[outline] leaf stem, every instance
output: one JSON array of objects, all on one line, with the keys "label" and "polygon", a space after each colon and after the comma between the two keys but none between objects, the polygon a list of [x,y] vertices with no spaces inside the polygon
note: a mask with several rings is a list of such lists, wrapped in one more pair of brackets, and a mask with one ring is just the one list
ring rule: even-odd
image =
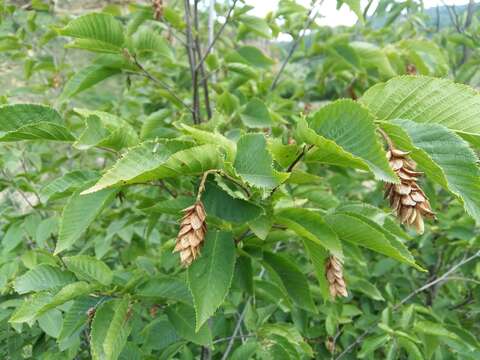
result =
[{"label": "leaf stem", "polygon": [[386,142],[389,149],[390,150],[395,149],[395,147],[391,139],[385,131],[379,127],[377,129],[378,131],[382,136]]},{"label": "leaf stem", "polygon": [[252,196],[251,195],[251,194],[247,187],[236,179],[226,173],[224,170],[220,169],[211,169],[204,172],[201,180],[199,186],[197,194],[196,201],[199,202],[203,193],[205,190],[205,185],[208,175],[215,173],[228,179],[233,182],[243,190],[247,196],[248,197]]}]

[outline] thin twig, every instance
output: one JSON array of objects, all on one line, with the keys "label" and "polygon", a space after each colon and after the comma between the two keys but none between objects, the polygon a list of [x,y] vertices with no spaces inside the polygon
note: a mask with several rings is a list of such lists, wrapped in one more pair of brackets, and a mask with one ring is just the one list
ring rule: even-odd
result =
[{"label": "thin twig", "polygon": [[337,331],[334,337],[333,338],[332,342],[333,342],[331,359],[334,359],[335,355],[336,345],[338,339],[342,333],[343,331],[343,327],[339,329],[337,327]]},{"label": "thin twig", "polygon": [[[306,154],[309,150],[313,148],[314,145],[304,145],[301,152],[300,153],[288,167],[286,171],[287,173],[291,173],[295,167]],[[270,193],[270,195],[271,197],[282,184],[283,186],[283,183],[278,185],[274,188],[272,190]]]},{"label": "thin twig", "polygon": [[362,14],[364,19],[366,20],[367,18],[367,14],[373,2],[373,0],[369,0],[369,1],[363,12],[363,14]]},{"label": "thin twig", "polygon": [[[224,338],[222,338],[218,339],[213,341],[212,344],[221,343],[221,342],[230,341],[232,338],[232,336]],[[246,335],[241,335],[235,336],[234,340],[235,339],[242,339],[255,337],[255,335],[251,334],[244,334]]]},{"label": "thin twig", "polygon": [[462,33],[462,30],[458,22],[458,17],[457,17],[455,12],[452,12],[452,8],[446,4],[444,0],[441,0],[442,3],[447,10],[448,12],[448,14],[452,23],[456,29],[458,33]]},{"label": "thin twig", "polygon": [[195,125],[201,122],[199,116],[199,108],[198,85],[198,81],[196,67],[196,57],[194,51],[194,43],[192,31],[190,0],[184,0],[185,14],[186,31],[187,47],[187,52],[191,73],[192,84],[193,90],[192,94],[193,108],[193,121]]},{"label": "thin twig", "polygon": [[[27,175],[29,174],[28,168],[26,163],[25,152],[22,152],[22,156],[20,160],[24,174]],[[37,204],[41,204],[41,200],[36,190],[35,190],[31,193],[33,193],[37,200]]]},{"label": "thin twig", "polygon": [[[396,311],[404,304],[412,298],[418,294],[443,281],[447,281],[452,278],[448,276],[456,271],[460,267],[477,258],[480,257],[480,250],[473,255],[469,257],[463,259],[458,263],[453,266],[441,276],[434,280],[413,291],[404,298],[397,304],[392,308],[392,311]],[[377,321],[364,331],[361,335],[357,337],[355,341],[342,351],[335,359],[336,360],[340,359],[347,354],[363,341],[363,339],[367,336],[377,327],[378,321]]]},{"label": "thin twig", "polygon": [[[467,9],[467,13],[465,21],[463,28],[464,32],[467,31],[470,26],[472,22],[474,11],[474,9],[475,5],[474,0],[470,0]],[[460,65],[462,65],[467,62],[469,56],[471,52],[470,48],[465,44],[463,44],[463,55],[460,61]]]},{"label": "thin twig", "polygon": [[175,190],[171,189],[167,186],[163,180],[159,180],[159,186],[166,191],[174,198],[175,198],[179,195],[178,194]]},{"label": "thin twig", "polygon": [[194,110],[180,98],[178,96],[172,88],[161,80],[157,78],[154,76],[144,68],[142,64],[141,65],[135,55],[130,56],[133,60],[136,66],[141,70],[144,75],[144,76],[163,87],[163,88],[186,108],[193,114]]},{"label": "thin twig", "polygon": [[202,65],[217,41],[223,32],[229,20],[238,0],[234,0],[228,11],[224,22],[215,36],[208,46],[205,52],[201,58],[196,66],[196,70],[197,69]]},{"label": "thin twig", "polygon": [[450,281],[451,280],[456,280],[460,281],[471,282],[475,284],[480,285],[480,281],[470,278],[458,276],[451,276],[444,280],[446,280]]},{"label": "thin twig", "polygon": [[205,74],[204,64],[199,62],[202,56],[199,35],[199,31],[198,8],[198,0],[195,0],[194,13],[195,40],[195,45],[196,55],[198,58],[199,63],[196,69],[196,77],[198,82],[198,73],[200,72],[202,79],[199,83],[201,83],[203,87],[205,103],[205,107],[207,114],[207,119],[211,119],[212,115],[209,97],[209,93],[208,82],[207,78]]},{"label": "thin twig", "polygon": [[[208,79],[213,76],[217,73],[224,69],[223,67],[220,67],[207,73],[198,81],[201,83],[207,79]],[[212,80],[213,82],[213,79]]]},{"label": "thin twig", "polygon": [[[281,75],[283,72],[288,62],[292,56],[300,42],[304,37],[307,31],[310,26],[314,21],[319,14],[319,11],[316,11],[312,17],[311,15],[316,7],[316,0],[310,9],[307,14],[307,18],[304,26],[297,37],[294,41],[288,53],[274,79],[270,88],[271,92],[275,89],[277,85]],[[324,0],[322,0],[319,5],[321,5]]]},{"label": "thin twig", "polygon": [[[25,194],[20,188],[16,188],[15,191],[18,192],[25,202],[35,211],[39,211],[28,198]],[[0,169],[1,172],[7,181],[11,182],[12,184],[16,184],[15,183],[12,178],[8,175],[4,169]]]},{"label": "thin twig", "polygon": [[[247,310],[248,308],[247,306],[250,301],[252,298],[252,296],[249,296],[245,302],[245,306],[240,315],[238,319],[231,337],[230,336],[229,341],[226,349],[221,359],[222,360],[227,360],[232,348],[235,340],[240,329],[242,323],[246,315]],[[266,272],[265,268],[262,268],[259,274],[259,279],[263,278],[263,277]],[[281,244],[281,242],[277,242],[273,251],[273,252],[277,252],[280,248]]]}]

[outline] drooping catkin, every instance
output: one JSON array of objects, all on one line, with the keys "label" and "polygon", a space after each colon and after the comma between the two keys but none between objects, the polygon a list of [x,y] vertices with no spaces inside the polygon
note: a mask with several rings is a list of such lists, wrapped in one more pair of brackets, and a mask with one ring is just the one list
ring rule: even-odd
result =
[{"label": "drooping catkin", "polygon": [[423,173],[415,171],[416,164],[408,157],[409,152],[402,151],[394,148],[393,144],[389,144],[389,149],[387,153],[387,158],[391,167],[397,175],[400,180],[400,184],[391,184],[389,183],[385,185],[385,198],[389,199],[390,205],[402,224],[414,226],[418,234],[423,234],[424,230],[424,217],[433,219],[436,215],[432,212],[431,207],[426,195],[417,183],[419,177]]},{"label": "drooping catkin", "polygon": [[348,294],[345,281],[343,275],[343,266],[341,262],[338,258],[334,256],[330,256],[326,261],[325,270],[326,277],[329,284],[329,290],[330,294],[333,298],[340,297],[347,297]]},{"label": "drooping catkin", "polygon": [[207,227],[205,220],[206,220],[206,213],[203,205],[201,201],[197,201],[195,204],[183,210],[184,215],[181,220],[180,229],[176,239],[176,245],[173,252],[179,252],[180,254],[181,262],[183,266],[187,267],[198,257],[206,235]]}]

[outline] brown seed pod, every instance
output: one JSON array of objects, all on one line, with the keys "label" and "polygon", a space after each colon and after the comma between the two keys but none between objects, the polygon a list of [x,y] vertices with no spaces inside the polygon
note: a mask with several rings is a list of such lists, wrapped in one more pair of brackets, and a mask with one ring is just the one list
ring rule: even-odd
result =
[{"label": "brown seed pod", "polygon": [[424,217],[429,218],[435,218],[435,214],[432,212],[430,204],[425,194],[418,184],[418,178],[423,173],[415,171],[416,164],[408,157],[409,152],[402,151],[394,148],[392,144],[389,144],[389,150],[386,155],[391,167],[397,175],[400,180],[400,184],[391,184],[389,183],[385,185],[385,198],[389,199],[390,205],[402,224],[404,224],[415,227],[418,234],[423,234],[424,230]]},{"label": "brown seed pod", "polygon": [[330,353],[333,354],[335,350],[335,345],[334,338],[330,336],[326,339],[325,346]]},{"label": "brown seed pod", "polygon": [[152,0],[152,6],[154,15],[154,19],[158,21],[159,20],[162,18],[164,9],[164,5],[163,0]]},{"label": "brown seed pod", "polygon": [[183,210],[184,215],[181,220],[180,229],[176,241],[176,245],[173,252],[179,252],[182,265],[187,267],[199,256],[201,247],[203,244],[207,229],[205,220],[206,218],[206,213],[203,205],[201,201],[197,201],[195,204]]},{"label": "brown seed pod", "polygon": [[326,277],[329,284],[329,289],[330,295],[334,298],[338,296],[341,297],[347,297],[348,294],[345,281],[343,275],[343,266],[341,262],[338,258],[334,256],[330,256],[326,261],[325,270]]}]

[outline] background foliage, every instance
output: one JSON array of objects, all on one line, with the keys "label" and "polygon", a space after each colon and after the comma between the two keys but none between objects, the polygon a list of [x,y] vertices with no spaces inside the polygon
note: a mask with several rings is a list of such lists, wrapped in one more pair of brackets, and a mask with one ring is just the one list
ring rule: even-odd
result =
[{"label": "background foliage", "polygon": [[[264,18],[255,17],[242,1],[216,2],[214,23],[207,2],[158,1],[150,2],[0,1],[0,77],[2,85],[0,113],[1,216],[0,279],[0,355],[6,359],[308,359],[479,359],[480,247],[477,224],[480,219],[480,174],[477,151],[480,146],[479,29],[478,8],[472,0],[468,6],[425,9],[421,1],[383,0],[363,8],[358,0],[338,0],[338,6],[349,6],[359,17],[355,27],[318,27],[318,2],[308,9],[291,0],[284,0]],[[384,182],[399,182],[386,159],[385,145],[379,128],[425,172],[421,182],[438,220],[428,221],[423,236],[398,224],[382,195]],[[181,210],[194,203],[202,176],[206,181],[201,197],[207,213],[208,232],[201,256],[187,269],[181,267],[178,254],[173,254]],[[325,276],[325,261],[330,254],[342,260],[349,297],[332,299]],[[292,41],[278,41],[279,34],[290,34]]]}]

